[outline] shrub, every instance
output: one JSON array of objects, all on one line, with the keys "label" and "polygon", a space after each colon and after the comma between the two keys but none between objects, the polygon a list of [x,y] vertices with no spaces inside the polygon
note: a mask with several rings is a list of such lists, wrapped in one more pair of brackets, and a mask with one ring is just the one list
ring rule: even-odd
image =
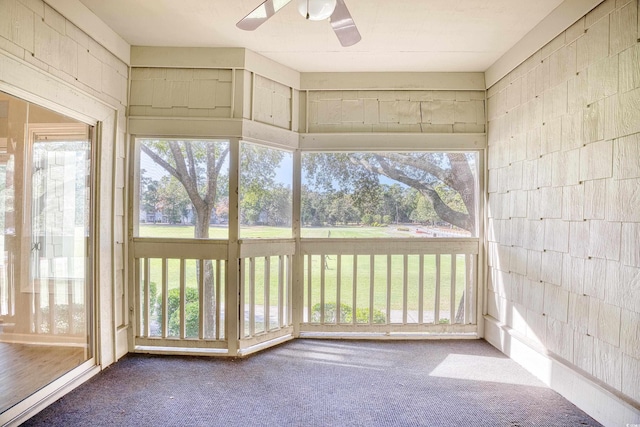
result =
[{"label": "shrub", "polygon": [[[186,303],[185,309],[186,337],[194,338],[199,336],[199,305],[197,301],[193,302]],[[170,336],[180,336],[180,311],[177,310],[170,314],[168,325]]]},{"label": "shrub", "polygon": [[[331,302],[324,305],[324,323],[336,323],[336,303]],[[351,323],[353,320],[353,312],[352,307],[343,303],[340,306],[340,319],[339,323]],[[370,310],[367,308],[356,308],[356,323],[368,323]],[[311,323],[319,323],[321,318],[321,304],[319,303],[312,306]],[[374,309],[373,316],[373,324],[386,323],[386,315],[381,311],[377,309]]]},{"label": "shrub", "polygon": [[[369,315],[370,311],[369,308],[356,308],[356,323],[369,323]],[[374,308],[373,315],[373,324],[382,324],[386,323],[386,316],[383,312],[378,309]]]},{"label": "shrub", "polygon": [[[185,290],[185,312],[186,336],[190,337],[194,337],[198,336],[199,330],[199,293],[197,289],[187,287]],[[168,336],[180,336],[180,289],[176,288],[169,290],[167,297],[168,331]],[[162,307],[162,294],[157,296],[157,306]],[[158,320],[161,325],[162,322],[162,310],[158,310]]]},{"label": "shrub", "polygon": [[149,307],[151,316],[152,315],[156,315],[158,312],[158,306],[159,308],[158,299],[157,284],[154,282],[150,282],[149,285],[149,295],[150,307]]}]

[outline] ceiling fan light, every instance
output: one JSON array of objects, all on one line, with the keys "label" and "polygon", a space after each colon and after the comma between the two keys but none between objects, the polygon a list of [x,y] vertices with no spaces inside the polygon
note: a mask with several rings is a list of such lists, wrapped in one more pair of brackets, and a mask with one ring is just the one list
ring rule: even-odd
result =
[{"label": "ceiling fan light", "polygon": [[328,19],[334,12],[336,5],[336,0],[298,0],[298,9],[301,15],[307,19],[316,21]]}]

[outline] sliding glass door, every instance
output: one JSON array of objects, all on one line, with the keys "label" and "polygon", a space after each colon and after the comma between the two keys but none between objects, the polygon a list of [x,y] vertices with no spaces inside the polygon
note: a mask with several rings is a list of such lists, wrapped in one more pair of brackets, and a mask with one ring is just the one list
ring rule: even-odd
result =
[{"label": "sliding glass door", "polygon": [[90,126],[0,92],[0,224],[2,231],[0,244],[0,414],[41,388],[93,357],[91,332],[92,308],[90,247],[91,235],[91,147]]}]

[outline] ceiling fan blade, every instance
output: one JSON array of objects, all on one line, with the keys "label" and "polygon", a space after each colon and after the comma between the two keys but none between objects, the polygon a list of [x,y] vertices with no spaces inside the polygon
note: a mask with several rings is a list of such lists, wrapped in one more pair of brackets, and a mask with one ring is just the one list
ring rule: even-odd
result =
[{"label": "ceiling fan blade", "polygon": [[266,0],[236,24],[237,27],[244,30],[251,31],[255,30],[262,24],[290,2],[292,0]]},{"label": "ceiling fan blade", "polygon": [[343,0],[337,0],[336,7],[330,18],[331,25],[342,46],[345,47],[352,46],[361,40],[361,36]]}]

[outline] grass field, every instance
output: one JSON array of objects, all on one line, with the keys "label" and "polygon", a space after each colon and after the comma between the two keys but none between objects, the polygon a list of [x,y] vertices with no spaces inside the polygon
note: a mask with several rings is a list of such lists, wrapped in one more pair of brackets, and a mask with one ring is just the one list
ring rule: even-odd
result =
[{"label": "grass field", "polygon": [[[387,311],[387,293],[390,297],[391,310],[402,310],[405,305],[404,260],[402,255],[392,255],[390,265],[386,255],[367,256],[342,255],[341,260],[340,287],[340,302],[352,306],[355,291],[357,308],[369,308],[372,291],[375,310]],[[321,272],[324,267],[324,303],[337,303],[338,295],[337,255],[329,254],[323,265],[320,255],[311,257],[311,284],[309,288],[308,260],[304,260],[304,306],[308,306],[310,291],[311,307],[321,302]],[[436,255],[424,255],[423,260],[423,309],[431,312],[436,304]],[[418,311],[420,291],[419,270],[420,256],[408,255],[407,262],[406,308],[410,311]],[[332,238],[365,237],[388,237],[383,227],[336,227],[312,229],[317,235],[312,237],[327,237],[329,230]],[[438,304],[441,312],[449,312],[451,289],[451,255],[440,255],[440,291]],[[183,226],[141,225],[140,236],[192,238],[193,228]],[[254,266],[255,288],[255,305],[262,306],[265,300],[265,258],[256,258]],[[270,257],[270,273],[267,285],[269,289],[269,305],[278,306],[278,257]],[[456,301],[460,301],[465,285],[465,255],[457,255],[456,260],[455,277]],[[244,237],[256,237],[269,238],[280,237],[290,229],[267,227],[254,227],[244,232]],[[170,289],[178,287],[180,282],[180,261],[172,259],[168,261],[168,281]],[[150,281],[156,283],[160,294],[162,278],[162,263],[160,259],[150,259]],[[185,277],[187,286],[197,288],[196,260],[186,260]],[[210,238],[226,238],[226,228],[211,227]],[[246,305],[249,301],[248,279],[245,284]],[[246,263],[245,277],[249,277],[249,263]],[[356,282],[354,286],[354,261],[357,261],[355,272]]]},{"label": "grass field", "polygon": [[[400,237],[415,237],[416,235],[408,231],[399,231],[397,226],[377,227],[370,227],[347,226],[343,227],[304,227],[301,234],[303,238],[377,238]],[[141,224],[139,228],[139,237],[172,238],[193,238],[193,227],[180,225],[161,225]],[[285,227],[252,226],[254,227],[240,227],[240,238],[292,238],[291,228]],[[209,229],[209,239],[228,239],[228,228],[216,226]]]}]

